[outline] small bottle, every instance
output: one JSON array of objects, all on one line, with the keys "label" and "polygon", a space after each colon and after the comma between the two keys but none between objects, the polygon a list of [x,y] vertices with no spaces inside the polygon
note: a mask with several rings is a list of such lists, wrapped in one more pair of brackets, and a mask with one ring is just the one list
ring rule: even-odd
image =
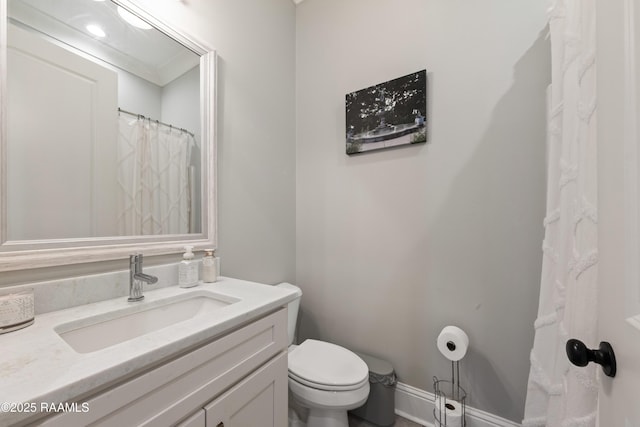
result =
[{"label": "small bottle", "polygon": [[198,263],[193,260],[194,256],[193,251],[192,253],[193,246],[185,246],[185,252],[183,256],[183,260],[179,263],[179,286],[183,288],[187,288],[195,286],[198,284]]},{"label": "small bottle", "polygon": [[202,281],[205,283],[213,283],[217,281],[218,275],[217,260],[215,256],[215,249],[207,249],[204,256],[202,260]]}]

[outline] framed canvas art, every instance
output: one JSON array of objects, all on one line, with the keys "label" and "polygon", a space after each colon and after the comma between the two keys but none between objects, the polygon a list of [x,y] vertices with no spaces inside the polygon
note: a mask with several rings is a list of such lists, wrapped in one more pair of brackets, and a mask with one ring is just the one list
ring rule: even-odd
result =
[{"label": "framed canvas art", "polygon": [[346,153],[350,155],[364,152],[427,142],[426,127],[426,69],[417,72],[356,91],[347,94],[345,98],[346,122]]}]

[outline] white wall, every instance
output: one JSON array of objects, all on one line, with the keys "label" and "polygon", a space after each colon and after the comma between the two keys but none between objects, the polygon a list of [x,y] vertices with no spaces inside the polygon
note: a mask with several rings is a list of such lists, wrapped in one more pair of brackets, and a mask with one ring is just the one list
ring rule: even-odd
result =
[{"label": "white wall", "polygon": [[[295,273],[295,146],[294,138],[295,102],[294,94],[295,6],[290,0],[240,0],[236,1],[210,0],[171,1],[137,0],[137,4],[159,16],[162,20],[185,30],[217,50],[219,55],[217,135],[218,139],[218,177],[219,253],[222,257],[222,270],[225,275],[267,282],[292,281]],[[16,284],[129,267],[126,260],[69,267],[8,272],[0,274],[0,286]],[[177,256],[145,259],[148,264],[178,260]]]},{"label": "white wall", "polygon": [[161,114],[162,94],[162,88],[154,84],[135,75],[121,69],[114,67],[112,68],[118,72],[118,106],[124,110],[139,114],[155,119],[160,119]]},{"label": "white wall", "polygon": [[197,141],[200,141],[200,95],[199,91],[200,85],[200,71],[199,67],[195,67],[183,75],[177,78],[162,88],[162,95],[160,120],[178,127],[186,129],[193,133]]},{"label": "white wall", "polygon": [[[481,2],[421,0],[306,0],[296,10],[297,191],[296,282],[303,288],[301,337],[319,337],[390,360],[403,382],[432,392],[432,377],[450,378],[450,365],[436,349],[436,336],[446,324],[456,324],[468,332],[472,347],[461,365],[462,385],[470,392],[469,405],[517,422],[522,419],[539,288],[545,195],[545,90],[550,78],[550,55],[546,32],[545,5],[538,1],[486,0]],[[345,155],[344,94],[425,68],[428,72],[428,144],[350,156]]]}]

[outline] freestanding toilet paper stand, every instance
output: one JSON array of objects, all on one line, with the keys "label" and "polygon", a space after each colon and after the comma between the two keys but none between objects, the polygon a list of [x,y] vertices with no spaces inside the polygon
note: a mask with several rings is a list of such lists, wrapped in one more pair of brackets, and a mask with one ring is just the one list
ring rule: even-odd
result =
[{"label": "freestanding toilet paper stand", "polygon": [[434,410],[433,409],[435,427],[466,427],[466,400],[467,392],[460,386],[459,377],[459,361],[451,361],[451,381],[445,380],[439,380],[437,377],[433,376],[435,397]]}]

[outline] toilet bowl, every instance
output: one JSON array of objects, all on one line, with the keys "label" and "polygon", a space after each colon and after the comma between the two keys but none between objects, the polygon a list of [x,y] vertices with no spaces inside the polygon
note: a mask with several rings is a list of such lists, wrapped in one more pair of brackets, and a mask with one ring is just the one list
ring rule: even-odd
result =
[{"label": "toilet bowl", "polygon": [[293,345],[299,303],[302,293],[299,288],[287,283],[276,285],[296,290],[300,296],[288,305],[288,325],[289,341],[288,364],[288,381],[290,393],[297,404],[308,409],[307,427],[348,427],[347,411],[359,407],[367,400],[369,392],[369,372],[366,363],[354,353],[343,347],[323,341],[308,339],[299,345]]}]

